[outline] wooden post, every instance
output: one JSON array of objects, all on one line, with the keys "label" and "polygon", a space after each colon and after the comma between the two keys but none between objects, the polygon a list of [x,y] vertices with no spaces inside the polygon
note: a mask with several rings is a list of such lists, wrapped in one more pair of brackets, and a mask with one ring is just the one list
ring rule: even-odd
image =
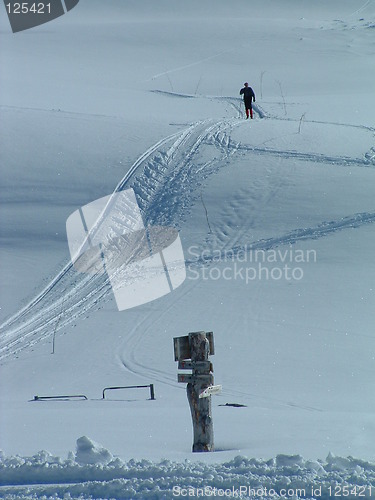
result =
[{"label": "wooden post", "polygon": [[[192,332],[186,337],[174,338],[175,350],[175,359],[179,361],[179,369],[192,369],[192,375],[178,374],[178,381],[187,383],[187,395],[191,411],[193,426],[193,452],[208,452],[214,450],[213,425],[211,403],[211,396],[200,398],[199,396],[204,390],[213,385],[212,365],[208,359],[209,354],[214,354],[212,331],[208,334],[205,332]],[[192,361],[182,361],[188,358]]]},{"label": "wooden post", "polygon": [[[187,384],[187,395],[190,406],[193,424],[194,439],[193,442],[193,452],[202,452],[213,451],[214,447],[212,414],[211,405],[211,397],[203,398],[198,397],[208,386],[213,385],[213,376],[210,372],[210,368],[201,370],[193,367],[193,382]],[[208,361],[209,349],[209,342],[206,336],[205,332],[196,332],[194,333],[189,333],[189,340],[191,351],[191,359],[193,362]],[[202,379],[196,376],[201,375],[202,371],[209,376]]]}]

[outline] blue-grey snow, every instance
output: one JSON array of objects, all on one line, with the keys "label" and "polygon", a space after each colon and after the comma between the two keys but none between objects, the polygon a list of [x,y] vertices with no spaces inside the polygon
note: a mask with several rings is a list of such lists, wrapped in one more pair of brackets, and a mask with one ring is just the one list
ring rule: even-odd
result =
[{"label": "blue-grey snow", "polygon": [[[51,498],[119,499],[221,496],[244,498],[370,498],[375,496],[374,414],[375,236],[375,97],[374,92],[375,2],[371,0],[234,0],[176,1],[170,0],[83,0],[59,18],[34,28],[13,34],[4,8],[0,8],[0,177],[0,253],[1,293],[0,316],[0,498],[17,499]],[[98,269],[88,273],[72,263],[66,224],[72,214],[82,214],[98,200],[106,200],[125,192],[134,193],[140,226],[177,229],[184,259],[168,265],[170,274],[181,278],[167,293],[161,289],[135,307],[118,311],[116,282],[132,291],[141,277],[139,263],[133,264],[134,275],[111,275]],[[177,382],[178,364],[174,361],[173,338],[199,331],[215,332],[215,354],[210,358],[221,393],[212,397],[215,453],[192,453],[192,422],[184,384]],[[246,81],[255,90],[254,119],[247,119],[240,92]],[[111,214],[116,224],[125,217],[119,208]],[[143,386],[135,389],[102,390],[122,386]],[[90,222],[100,233],[100,217]],[[155,387],[155,400],[150,399],[149,384]]]}]

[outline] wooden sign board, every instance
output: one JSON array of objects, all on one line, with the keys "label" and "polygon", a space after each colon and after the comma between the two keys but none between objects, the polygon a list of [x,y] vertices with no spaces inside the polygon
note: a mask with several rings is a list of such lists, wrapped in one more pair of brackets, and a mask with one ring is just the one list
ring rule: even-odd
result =
[{"label": "wooden sign board", "polygon": [[178,369],[187,370],[206,371],[207,373],[211,371],[212,365],[213,364],[209,361],[189,361],[183,360],[178,362]]},{"label": "wooden sign board", "polygon": [[[189,336],[184,336],[180,337],[173,338],[174,344],[174,351],[175,361],[185,360],[187,359],[191,359],[191,351],[189,341]],[[214,341],[213,332],[206,332],[206,337],[209,342],[210,351],[209,355],[214,355]]]},{"label": "wooden sign board", "polygon": [[213,383],[213,378],[212,374],[201,374],[197,375],[187,374],[178,374],[178,382],[181,383],[190,383],[205,382],[209,384]]},{"label": "wooden sign board", "polygon": [[218,394],[221,392],[222,388],[222,386],[221,385],[218,385],[214,386],[210,386],[206,388],[203,392],[199,394],[199,398],[203,398],[208,397],[212,395]]}]

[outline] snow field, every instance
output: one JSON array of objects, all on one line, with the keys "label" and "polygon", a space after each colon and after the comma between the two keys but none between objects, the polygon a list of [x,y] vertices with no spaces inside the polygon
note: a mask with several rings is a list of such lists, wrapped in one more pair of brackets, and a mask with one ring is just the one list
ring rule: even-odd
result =
[{"label": "snow field", "polygon": [[93,499],[127,499],[148,498],[157,499],[204,496],[208,497],[223,496],[227,498],[260,499],[283,498],[312,500],[318,497],[327,500],[333,496],[338,496],[372,498],[375,465],[364,461],[328,455],[325,461],[308,461],[297,455],[292,456],[280,455],[271,460],[250,459],[240,455],[229,461],[214,465],[187,461],[178,463],[166,460],[156,463],[147,460],[123,462],[113,458],[110,452],[83,435],[77,442],[76,454],[70,453],[68,459],[64,460],[42,451],[31,457],[14,457],[2,458],[0,465],[1,477],[0,498],[25,500],[37,498],[54,499],[78,498]]},{"label": "snow field", "polygon": [[[1,306],[0,459],[0,498],[173,498],[173,486],[231,488],[247,485],[272,488],[280,498],[283,488],[296,491],[286,498],[327,498],[349,491],[348,498],[374,497],[374,339],[374,164],[373,30],[374,2],[348,0],[307,2],[263,0],[229,2],[191,0],[176,7],[170,0],[136,2],[112,0],[82,0],[72,13],[33,31],[14,36],[1,28],[1,61],[9,70],[1,73],[1,208],[0,253],[2,282],[6,283]],[[65,219],[79,207],[116,190],[131,188],[135,191],[145,223],[178,227],[185,254],[188,275],[184,284],[173,293],[124,313],[118,313],[106,276],[78,274],[70,264],[65,232]],[[191,421],[184,386],[177,383],[177,366],[173,359],[172,338],[196,330],[215,331],[215,383],[223,384],[223,393],[213,399],[216,453],[201,455],[191,454]],[[121,394],[106,402],[100,400],[104,386],[155,383],[156,401],[147,401],[144,393]],[[254,121],[244,121],[238,90],[247,79],[257,93]],[[32,402],[34,395],[87,394],[88,401]],[[301,279],[274,278],[285,263],[304,272]],[[268,498],[265,494],[244,493],[243,498]],[[241,408],[227,407],[227,403],[244,404]],[[77,450],[70,451],[78,435]],[[57,342],[51,355],[53,336]]]}]

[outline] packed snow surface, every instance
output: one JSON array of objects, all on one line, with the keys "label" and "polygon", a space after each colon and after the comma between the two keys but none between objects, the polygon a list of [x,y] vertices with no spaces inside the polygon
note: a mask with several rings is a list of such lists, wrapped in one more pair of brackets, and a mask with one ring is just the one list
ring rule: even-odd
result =
[{"label": "packed snow surface", "polygon": [[214,465],[191,461],[175,462],[166,459],[156,463],[148,460],[131,460],[126,463],[117,458],[109,460],[110,452],[84,436],[77,440],[77,451],[65,460],[42,451],[31,457],[7,457],[0,462],[1,477],[0,498],[24,500],[38,498],[64,499],[69,498],[102,499],[158,499],[184,497],[218,497],[252,499],[292,498],[297,499],[325,499],[342,496],[353,498],[372,498],[375,478],[375,465],[365,461],[338,457],[329,454],[325,460],[314,461],[306,460],[298,455],[278,455],[274,459],[264,460],[237,456],[229,461]]},{"label": "packed snow surface", "polygon": [[[269,489],[243,492],[242,498],[370,498],[374,481],[375,269],[373,251],[375,244],[375,98],[374,94],[375,2],[370,0],[251,0],[191,0],[182,3],[171,0],[81,0],[75,8],[51,23],[13,35],[4,8],[0,9],[0,88],[1,180],[0,269],[1,273],[0,398],[0,498],[172,498],[178,487],[193,495],[206,486],[223,490],[243,486]],[[186,281],[169,295],[119,313],[107,274],[78,272],[70,261],[65,222],[72,213],[95,200],[133,188],[144,225],[177,228],[185,255]],[[191,419],[184,384],[177,383],[177,366],[173,354],[173,338],[199,330],[215,332],[214,375],[223,392],[212,399],[216,452],[193,455]],[[255,90],[254,120],[245,120],[239,90],[247,80]],[[111,390],[102,398],[104,387],[154,385],[156,400],[150,400],[148,388]]]}]

